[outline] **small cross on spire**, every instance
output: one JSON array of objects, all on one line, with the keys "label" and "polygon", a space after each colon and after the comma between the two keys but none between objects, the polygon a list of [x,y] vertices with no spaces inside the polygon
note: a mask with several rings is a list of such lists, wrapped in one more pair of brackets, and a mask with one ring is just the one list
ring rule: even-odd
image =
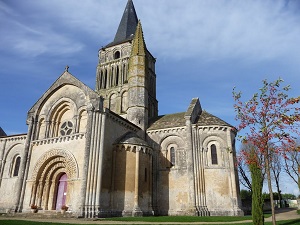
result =
[{"label": "small cross on spire", "polygon": [[65,72],[68,72],[69,67],[70,66],[66,65],[65,70]]}]

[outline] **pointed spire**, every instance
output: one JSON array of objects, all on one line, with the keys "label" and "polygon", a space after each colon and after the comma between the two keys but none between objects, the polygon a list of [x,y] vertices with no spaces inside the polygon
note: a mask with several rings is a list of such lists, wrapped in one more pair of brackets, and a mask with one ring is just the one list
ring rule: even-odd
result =
[{"label": "pointed spire", "polygon": [[127,4],[125,9],[121,20],[116,34],[113,42],[116,43],[121,42],[132,37],[135,32],[135,31],[138,21],[137,15],[133,4],[132,0],[128,0]]},{"label": "pointed spire", "polygon": [[140,21],[139,19],[138,23],[134,37],[132,47],[131,56],[138,55],[145,55],[146,53],[146,47],[143,34],[142,26]]}]

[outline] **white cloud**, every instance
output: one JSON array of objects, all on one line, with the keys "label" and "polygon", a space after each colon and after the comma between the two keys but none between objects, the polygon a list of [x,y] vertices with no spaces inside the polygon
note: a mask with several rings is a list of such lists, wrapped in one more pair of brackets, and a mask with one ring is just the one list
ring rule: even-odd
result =
[{"label": "white cloud", "polygon": [[[135,5],[138,16],[142,22],[146,43],[149,49],[157,59],[158,99],[160,103],[160,111],[164,113],[172,113],[180,107],[179,111],[186,109],[192,97],[199,96],[204,108],[219,115],[218,110],[222,110],[222,114],[229,115],[231,110],[226,108],[232,106],[231,90],[233,86],[251,94],[259,88],[260,81],[265,78],[274,79],[272,75],[281,76],[289,83],[298,84],[300,78],[296,75],[299,70],[300,56],[300,23],[299,4],[295,1],[273,0],[191,0],[187,1],[177,0],[133,0]],[[21,71],[26,71],[26,77],[37,77],[44,82],[46,78],[52,81],[63,69],[65,65],[69,64],[74,75],[82,74],[81,79],[94,80],[98,48],[112,41],[121,18],[126,2],[122,0],[87,0],[83,1],[73,0],[45,0],[41,1],[31,0],[21,1],[11,0],[9,1],[0,1],[0,26],[1,76],[9,72],[17,79],[23,75]],[[212,92],[218,92],[224,98],[220,99]],[[40,76],[40,71],[46,71],[48,75]],[[5,87],[0,87],[6,92],[11,91]]]},{"label": "white cloud", "polygon": [[[240,59],[252,61],[260,61],[284,58],[295,61],[299,63],[298,55],[300,50],[300,25],[300,15],[295,13],[292,3],[286,6],[286,1],[272,0],[259,1],[255,0],[191,0],[187,2],[180,0],[158,0],[154,1],[134,0],[137,13],[143,24],[146,41],[150,49],[155,52],[157,57],[170,57],[180,59],[197,57],[201,60],[218,60],[226,58]],[[15,37],[15,41],[22,40],[15,47],[21,50],[31,49],[32,55],[50,51],[54,52],[59,49],[66,53],[80,51],[83,46],[76,38],[66,35],[72,33],[92,37],[95,42],[99,40],[99,47],[111,41],[115,33],[126,3],[118,0],[112,1],[107,0],[103,1],[89,0],[84,1],[66,0],[62,3],[58,0],[46,1],[38,1],[28,0],[24,6],[28,10],[35,11],[30,19],[35,18],[29,25],[24,21],[17,21],[26,28]],[[11,14],[16,12],[2,4],[6,12]],[[59,30],[54,27],[65,27]],[[32,41],[23,41],[28,38]]]},{"label": "white cloud", "polygon": [[171,3],[163,1],[158,8],[154,21],[148,22],[153,19],[147,11],[147,7],[151,7],[151,3],[144,4],[142,8],[146,14],[144,23],[150,23],[150,26],[144,26],[147,33],[151,34],[151,47],[162,54],[166,57],[172,56],[177,58],[194,57],[199,57],[201,60],[206,59],[215,60],[227,58],[243,58],[246,60],[253,60],[257,61],[275,59],[282,57],[287,57],[292,60],[298,53],[300,49],[300,28],[299,24],[300,20],[300,16],[296,14],[289,12],[289,8],[285,7],[285,1],[278,1],[268,0],[264,1],[242,0],[244,1],[230,0],[191,1],[184,3],[181,1],[176,0]]}]

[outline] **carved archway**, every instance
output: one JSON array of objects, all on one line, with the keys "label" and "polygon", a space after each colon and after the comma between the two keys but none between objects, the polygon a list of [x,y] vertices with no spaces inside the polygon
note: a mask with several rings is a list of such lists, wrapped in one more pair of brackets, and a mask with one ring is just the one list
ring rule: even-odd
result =
[{"label": "carved archway", "polygon": [[68,151],[60,149],[52,149],[41,156],[34,168],[31,181],[33,181],[32,191],[32,195],[31,199],[30,204],[34,204],[43,209],[48,210],[54,210],[56,206],[57,186],[58,188],[59,179],[62,174],[67,174],[68,180],[72,180],[78,178],[78,166],[74,156]]}]

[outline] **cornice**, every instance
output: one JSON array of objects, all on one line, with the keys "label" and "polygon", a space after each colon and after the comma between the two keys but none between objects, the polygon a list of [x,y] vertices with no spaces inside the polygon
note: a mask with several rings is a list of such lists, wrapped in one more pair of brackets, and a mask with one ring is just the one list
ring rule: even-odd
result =
[{"label": "cornice", "polygon": [[20,135],[15,135],[11,136],[3,137],[0,138],[0,142],[9,141],[17,141],[26,140],[27,134],[24,134]]},{"label": "cornice", "polygon": [[85,133],[78,133],[70,135],[56,137],[52,138],[43,139],[39,140],[36,140],[32,141],[32,144],[38,146],[38,145],[51,144],[61,142],[66,142],[74,140],[83,139],[85,135]]},{"label": "cornice", "polygon": [[184,125],[183,127],[179,127],[169,128],[163,129],[151,130],[147,130],[147,134],[154,134],[169,133],[175,133],[179,132],[186,131],[186,127]]}]

